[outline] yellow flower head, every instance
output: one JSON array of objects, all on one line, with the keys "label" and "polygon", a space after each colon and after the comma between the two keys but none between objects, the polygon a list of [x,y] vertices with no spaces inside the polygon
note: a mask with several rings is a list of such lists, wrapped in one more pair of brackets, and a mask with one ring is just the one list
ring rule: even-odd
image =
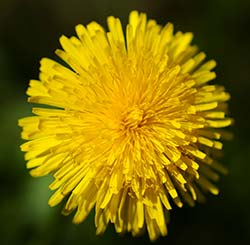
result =
[{"label": "yellow flower head", "polygon": [[163,27],[159,25],[153,20],[147,20],[146,14],[133,11],[130,15],[125,35],[119,19],[112,17],[107,18],[109,31],[107,33],[97,22],[92,22],[85,27],[81,25],[76,26],[77,37],[68,38],[63,36],[59,39],[63,50],[56,50],[56,54],[69,65],[67,67],[47,58],[42,59],[39,80],[31,80],[27,91],[29,102],[46,105],[45,109],[39,106],[32,109],[35,116],[19,119],[19,125],[23,128],[22,139],[29,140],[20,147],[26,152],[25,157],[32,176],[42,176],[52,173],[55,181],[49,186],[51,190],[56,190],[48,202],[53,207],[68,197],[63,213],[68,214],[75,210],[73,223],[81,223],[94,207],[97,234],[103,233],[109,222],[113,223],[118,233],[130,232],[134,235],[141,234],[146,227],[151,241],[167,234],[166,217],[173,203],[180,207],[186,202],[193,207],[195,201],[203,198],[202,191],[218,194],[218,190],[212,182],[218,179],[218,173],[226,170],[213,159],[222,147],[220,140],[224,133],[219,129],[230,125],[232,120],[226,117],[227,107],[226,101],[231,97],[222,86],[208,84],[216,75],[211,70],[217,65],[213,59],[204,63],[205,54],[198,51],[197,47],[190,44],[193,37],[192,33],[173,32],[173,25],[169,23]]}]

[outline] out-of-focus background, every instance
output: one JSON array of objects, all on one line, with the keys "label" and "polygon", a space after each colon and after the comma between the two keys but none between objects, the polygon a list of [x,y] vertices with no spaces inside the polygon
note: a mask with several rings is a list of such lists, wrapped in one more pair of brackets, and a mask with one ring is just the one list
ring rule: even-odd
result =
[{"label": "out-of-focus background", "polygon": [[194,208],[185,207],[181,209],[174,208],[169,226],[169,236],[160,239],[154,244],[190,244],[194,245],[219,244],[250,244],[250,213],[249,209],[250,197],[250,107],[250,80],[249,76],[250,62],[250,0],[120,0],[14,0],[0,0],[0,105],[1,109],[0,132],[1,137],[0,144],[0,244],[18,244],[33,245],[56,244],[150,244],[146,235],[140,238],[133,238],[129,235],[121,236],[116,235],[111,224],[104,236],[96,237],[92,213],[85,222],[77,226],[71,223],[72,216],[66,218],[60,214],[61,205],[52,209],[46,204],[51,193],[47,186],[53,178],[47,177],[35,179],[29,176],[23,156],[19,149],[21,143],[20,130],[17,125],[18,118],[30,115],[31,106],[26,103],[25,91],[31,78],[38,78],[39,60],[43,57],[55,57],[54,50],[59,47],[58,39],[62,33],[69,36],[74,35],[74,26],[79,23],[86,24],[91,21],[95,20],[106,26],[106,16],[111,15],[119,16],[125,25],[129,12],[134,9],[146,12],[150,18],[157,19],[160,24],[164,24],[169,21],[174,22],[176,30],[191,31],[195,34],[194,43],[207,53],[209,58],[214,58],[218,61],[217,72],[217,82],[226,86],[232,97],[230,104],[231,112],[236,121],[233,131],[235,135],[234,140],[225,144],[225,156],[222,161],[228,168],[230,172],[228,176],[223,176],[218,184],[221,191],[219,196],[208,196],[207,202]]}]

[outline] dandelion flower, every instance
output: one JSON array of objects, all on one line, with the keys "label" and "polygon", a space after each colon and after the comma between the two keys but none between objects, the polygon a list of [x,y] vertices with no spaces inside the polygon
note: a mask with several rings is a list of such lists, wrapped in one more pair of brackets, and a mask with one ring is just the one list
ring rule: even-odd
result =
[{"label": "dandelion flower", "polygon": [[184,202],[192,206],[197,201],[202,200],[204,191],[217,195],[219,189],[212,183],[218,179],[218,173],[227,171],[215,159],[222,148],[221,138],[225,135],[221,128],[229,126],[232,121],[227,115],[227,101],[230,97],[223,87],[208,83],[216,77],[212,69],[217,65],[214,60],[204,61],[206,55],[191,44],[193,33],[173,32],[173,25],[169,23],[162,27],[153,20],[147,20],[146,14],[132,11],[124,34],[119,18],[107,17],[108,33],[97,22],[92,22],[85,27],[81,25],[76,26],[77,37],[60,37],[61,48],[55,53],[69,66],[65,66],[47,58],[41,60],[39,80],[31,80],[27,92],[29,102],[47,106],[33,108],[33,116],[20,119],[19,124],[22,128],[22,138],[28,141],[20,147],[24,152],[30,174],[35,177],[53,174],[54,180],[49,187],[55,191],[49,200],[49,205],[54,206],[67,198],[63,212],[67,215],[74,211],[73,223],[81,223],[93,208],[95,209],[95,223],[97,235],[103,233],[109,223],[113,223],[117,233],[131,232],[135,236],[141,234],[146,228],[151,241],[167,234],[166,216],[173,205],[182,206]]}]

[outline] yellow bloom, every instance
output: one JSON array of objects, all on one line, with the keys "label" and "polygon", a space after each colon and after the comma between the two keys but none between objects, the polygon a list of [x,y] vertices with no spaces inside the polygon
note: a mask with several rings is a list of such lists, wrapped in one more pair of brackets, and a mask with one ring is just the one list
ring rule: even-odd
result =
[{"label": "yellow bloom", "polygon": [[86,26],[76,25],[77,37],[68,38],[63,35],[60,40],[63,50],[56,50],[56,54],[69,65],[69,68],[47,58],[42,59],[39,80],[31,80],[27,93],[29,97],[28,101],[32,103],[45,104],[46,108],[38,107],[33,108],[34,116],[23,118],[18,123],[23,128],[22,139],[29,140],[20,147],[26,152],[25,157],[32,176],[42,176],[53,173],[54,181],[50,186],[50,190],[56,190],[49,201],[49,205],[54,206],[61,202],[64,197],[68,197],[63,213],[68,214],[75,210],[74,223],[81,223],[94,207],[97,234],[103,233],[109,222],[113,223],[118,233],[130,232],[134,235],[141,234],[146,227],[151,241],[167,234],[167,230],[165,216],[173,203],[180,207],[186,202],[193,207],[195,201],[203,198],[202,191],[218,194],[218,189],[212,182],[218,179],[218,173],[226,171],[214,158],[222,147],[220,140],[224,133],[219,129],[231,125],[231,119],[226,117],[227,109],[226,102],[231,97],[222,86],[207,83],[216,77],[212,69],[217,65],[213,59],[204,63],[205,54],[198,51],[197,47],[190,44],[193,37],[192,33],[173,32],[173,25],[169,23],[163,27],[159,25],[153,20],[147,20],[146,15],[134,11],[130,14],[125,36],[119,18],[108,17],[108,33],[95,21]]}]

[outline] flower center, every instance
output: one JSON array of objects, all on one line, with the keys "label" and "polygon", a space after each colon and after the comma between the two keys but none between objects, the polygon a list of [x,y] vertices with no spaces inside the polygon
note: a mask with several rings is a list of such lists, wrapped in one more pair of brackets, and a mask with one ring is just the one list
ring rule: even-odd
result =
[{"label": "flower center", "polygon": [[142,123],[143,119],[144,111],[137,107],[133,107],[128,111],[127,112],[124,116],[123,120],[123,125],[128,129],[134,129],[141,126],[140,124]]}]

